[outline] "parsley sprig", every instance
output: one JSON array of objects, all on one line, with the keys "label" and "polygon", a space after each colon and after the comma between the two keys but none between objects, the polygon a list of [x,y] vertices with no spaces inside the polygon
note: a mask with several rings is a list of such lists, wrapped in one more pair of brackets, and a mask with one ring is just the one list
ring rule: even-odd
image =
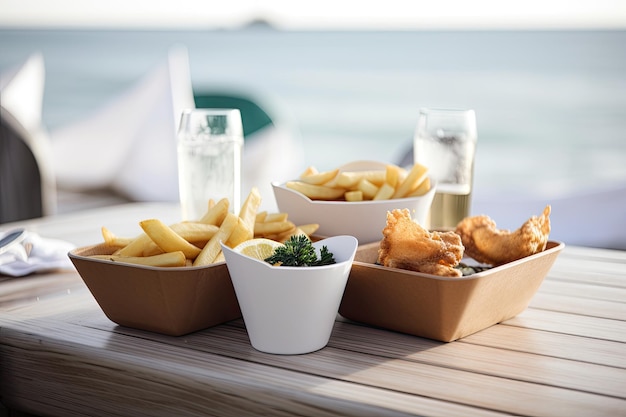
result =
[{"label": "parsley sprig", "polygon": [[325,245],[320,250],[320,256],[319,260],[316,251],[309,238],[304,235],[297,235],[291,237],[283,246],[276,248],[274,254],[264,260],[272,265],[293,266],[299,267],[304,266],[316,266],[335,264],[336,262],[332,254]]}]

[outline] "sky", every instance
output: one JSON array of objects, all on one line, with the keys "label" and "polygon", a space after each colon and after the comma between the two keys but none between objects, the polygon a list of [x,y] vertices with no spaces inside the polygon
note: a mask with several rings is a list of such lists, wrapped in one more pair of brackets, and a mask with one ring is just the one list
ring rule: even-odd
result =
[{"label": "sky", "polygon": [[388,0],[382,1],[350,0],[158,0],[0,0],[0,27],[103,27],[112,28],[229,28],[241,26],[255,20],[263,19],[282,29],[303,29],[308,30],[349,29],[387,29],[472,28],[613,28],[626,29],[626,0]]}]

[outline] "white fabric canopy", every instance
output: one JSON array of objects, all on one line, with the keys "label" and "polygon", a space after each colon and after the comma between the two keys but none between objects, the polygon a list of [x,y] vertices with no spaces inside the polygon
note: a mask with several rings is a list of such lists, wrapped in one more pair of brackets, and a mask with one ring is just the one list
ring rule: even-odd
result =
[{"label": "white fabric canopy", "polygon": [[[178,48],[172,50],[165,62],[147,74],[130,89],[99,109],[90,116],[68,126],[62,127],[51,132],[55,170],[59,187],[67,190],[82,191],[109,188],[134,201],[178,201],[178,183],[176,145],[176,133],[182,109],[195,107],[187,54],[186,50]],[[303,168],[304,159],[298,136],[291,125],[278,123],[275,119],[274,124],[260,130],[246,138],[243,152],[242,195],[244,199],[253,185],[259,188],[263,200],[262,209],[276,210],[271,182],[288,180],[298,175]]]}]

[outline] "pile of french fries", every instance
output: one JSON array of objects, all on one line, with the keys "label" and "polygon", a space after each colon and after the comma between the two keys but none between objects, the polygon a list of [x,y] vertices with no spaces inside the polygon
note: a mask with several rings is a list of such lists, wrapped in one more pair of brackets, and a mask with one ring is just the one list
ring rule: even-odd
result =
[{"label": "pile of french fries", "polygon": [[431,184],[427,174],[428,170],[426,166],[419,164],[413,165],[410,170],[405,169],[394,164],[387,164],[385,170],[353,171],[342,171],[338,169],[320,172],[313,166],[307,168],[300,176],[298,180],[286,182],[286,187],[299,192],[313,200],[337,200],[354,201],[383,200],[421,196],[430,190]]},{"label": "pile of french fries", "polygon": [[157,219],[148,219],[138,222],[144,232],[135,238],[119,237],[103,226],[101,230],[105,245],[116,248],[111,255],[92,255],[92,257],[112,261],[162,267],[203,266],[224,261],[220,241],[232,248],[247,240],[255,238],[265,238],[284,242],[294,235],[304,234],[310,236],[319,228],[319,224],[296,225],[288,219],[288,213],[277,213],[259,212],[261,197],[257,188],[252,188],[240,210],[239,215],[229,212],[229,201],[225,198],[215,202],[211,199],[208,203],[208,209],[204,216],[197,221],[185,221],[168,225]]}]

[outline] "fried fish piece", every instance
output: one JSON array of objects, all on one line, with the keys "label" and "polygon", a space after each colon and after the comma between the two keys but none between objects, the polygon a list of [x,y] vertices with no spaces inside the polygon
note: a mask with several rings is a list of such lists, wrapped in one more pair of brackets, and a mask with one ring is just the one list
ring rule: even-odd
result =
[{"label": "fried fish piece", "polygon": [[383,236],[378,253],[378,264],[385,266],[450,277],[459,277],[463,274],[456,267],[463,257],[464,249],[460,238],[455,232],[429,232],[412,219],[408,209],[396,209],[387,213],[387,223],[383,231]]},{"label": "fried fish piece", "polygon": [[533,216],[524,223],[521,227],[514,231],[497,229],[495,221],[486,215],[468,217],[459,222],[456,228],[456,233],[460,235],[466,254],[479,262],[496,266],[517,260],[544,250],[546,246],[551,228],[550,221],[551,206],[547,205],[540,216]]}]

